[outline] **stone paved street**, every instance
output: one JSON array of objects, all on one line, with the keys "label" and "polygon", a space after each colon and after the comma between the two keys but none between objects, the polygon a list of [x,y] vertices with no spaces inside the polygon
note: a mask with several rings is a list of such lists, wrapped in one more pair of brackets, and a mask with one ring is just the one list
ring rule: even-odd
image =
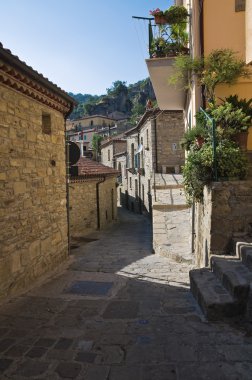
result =
[{"label": "stone paved street", "polygon": [[16,298],[1,306],[0,317],[0,380],[38,379],[49,380],[63,379],[108,380],[212,380],[252,380],[252,338],[248,331],[227,323],[210,323],[205,320],[189,291],[188,282],[189,265],[176,263],[164,257],[151,254],[150,222],[146,217],[119,210],[120,221],[115,227],[96,234],[89,239],[81,239],[73,243],[72,256],[67,269],[23,295]]}]

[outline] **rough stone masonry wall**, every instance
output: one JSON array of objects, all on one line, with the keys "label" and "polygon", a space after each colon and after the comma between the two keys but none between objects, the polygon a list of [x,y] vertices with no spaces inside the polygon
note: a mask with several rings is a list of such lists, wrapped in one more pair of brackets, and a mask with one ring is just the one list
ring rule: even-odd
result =
[{"label": "rough stone masonry wall", "polygon": [[[97,209],[96,186],[98,180],[95,178],[79,182],[71,182],[69,187],[70,209],[70,234],[72,237],[85,236],[97,230]],[[117,204],[116,181],[116,177],[106,177],[106,181],[99,184],[99,194],[100,216],[100,228],[104,228],[108,224],[116,220],[117,214]],[[113,199],[113,219],[112,216],[112,189],[114,194]]]},{"label": "rough stone masonry wall", "polygon": [[[117,198],[116,181],[116,177],[114,176],[110,176],[112,177],[107,177],[105,182],[104,182],[99,185],[100,189],[100,226],[101,228],[105,228],[108,224],[114,222],[117,218]],[[113,197],[112,195],[113,192]],[[113,198],[113,203],[112,201]]]},{"label": "rough stone masonry wall", "polygon": [[[26,287],[35,279],[47,271],[54,268],[67,257],[68,248],[67,227],[66,196],[65,151],[64,122],[62,114],[8,88],[0,87],[0,154],[1,158],[0,183],[1,200],[0,237],[0,298]],[[51,114],[52,130],[50,135],[42,133],[42,112]]]},{"label": "rough stone masonry wall", "polygon": [[252,181],[229,181],[225,182],[214,182],[211,188],[204,187],[204,201],[203,205],[197,205],[196,212],[196,223],[195,227],[196,235],[196,239],[195,243],[197,266],[208,266],[210,254],[215,254],[222,255],[230,252],[232,237],[242,237],[251,232],[252,220]]},{"label": "rough stone masonry wall", "polygon": [[70,183],[69,188],[70,217],[70,233],[71,237],[82,236],[92,232],[97,229],[97,222],[96,199],[96,186],[97,180],[90,180],[82,182]]},{"label": "rough stone masonry wall", "polygon": [[184,164],[185,157],[184,152],[180,145],[181,139],[184,133],[184,122],[183,113],[179,111],[172,111],[168,113],[165,112],[158,116],[157,121],[157,150],[158,172],[163,172],[162,168],[163,166],[170,167],[180,166]]}]

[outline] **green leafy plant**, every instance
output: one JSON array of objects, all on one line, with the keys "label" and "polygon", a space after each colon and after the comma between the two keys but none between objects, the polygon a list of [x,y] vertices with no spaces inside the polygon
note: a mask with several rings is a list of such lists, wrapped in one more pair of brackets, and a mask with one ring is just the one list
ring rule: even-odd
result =
[{"label": "green leafy plant", "polygon": [[224,103],[217,106],[211,103],[209,105],[209,111],[211,115],[215,120],[217,127],[217,131],[219,135],[223,138],[228,138],[233,136],[239,132],[246,132],[251,124],[251,116],[248,115],[240,108],[235,107],[231,102],[225,101]]},{"label": "green leafy plant", "polygon": [[187,9],[183,6],[177,6],[176,5],[169,7],[164,13],[164,15],[168,23],[171,24],[185,23],[187,20],[188,14]]},{"label": "green leafy plant", "polygon": [[[203,192],[204,186],[209,185],[213,178],[213,158],[212,145],[209,143],[205,143],[200,150],[192,150],[188,153],[187,160],[183,169],[183,179],[186,197],[188,204],[192,204],[194,201],[198,202],[202,202],[203,198]],[[227,179],[235,177],[241,179],[245,179],[247,172],[247,159],[233,141],[223,140],[217,145],[216,152],[217,166],[218,176]]]},{"label": "green leafy plant", "polygon": [[229,84],[233,84],[241,77],[249,77],[250,75],[249,70],[244,61],[236,56],[235,52],[230,49],[218,49],[212,51],[207,57],[193,58],[185,56],[176,57],[174,66],[175,68],[175,73],[170,80],[171,83],[176,83],[182,79],[187,82],[186,86],[190,87],[193,74],[196,76],[199,84],[205,86],[205,93],[208,101],[215,103],[216,101],[215,90],[217,85],[225,83]]},{"label": "green leafy plant", "polygon": [[96,134],[94,134],[92,138],[92,147],[95,153],[96,158],[97,160],[98,156],[101,152],[101,143],[103,139],[103,136]]},{"label": "green leafy plant", "polygon": [[198,149],[200,146],[198,139],[201,139],[205,141],[208,137],[209,136],[207,128],[203,125],[197,124],[196,126],[190,129],[189,129],[185,132],[183,137],[180,143],[182,148],[188,151],[192,148]]},{"label": "green leafy plant", "polygon": [[252,98],[248,99],[250,100],[243,99],[239,99],[237,94],[236,94],[225,98],[225,101],[232,104],[232,106],[238,109],[242,109],[242,110],[246,115],[251,117],[251,121],[252,119]]}]

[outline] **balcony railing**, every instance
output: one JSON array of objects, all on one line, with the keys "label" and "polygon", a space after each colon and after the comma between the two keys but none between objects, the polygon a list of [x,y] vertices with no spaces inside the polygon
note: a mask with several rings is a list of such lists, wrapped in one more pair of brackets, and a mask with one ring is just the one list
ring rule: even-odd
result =
[{"label": "balcony railing", "polygon": [[184,22],[176,24],[162,24],[164,25],[156,24],[152,24],[150,21],[149,26],[149,54],[150,58],[174,57],[180,54],[189,54],[188,41],[188,34],[186,31],[187,26],[187,22]]}]

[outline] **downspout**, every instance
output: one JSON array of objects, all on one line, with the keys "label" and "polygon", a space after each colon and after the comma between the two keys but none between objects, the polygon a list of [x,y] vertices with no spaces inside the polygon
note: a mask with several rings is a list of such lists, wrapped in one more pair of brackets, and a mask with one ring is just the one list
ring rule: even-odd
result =
[{"label": "downspout", "polygon": [[67,219],[67,230],[68,250],[68,255],[70,255],[70,211],[69,206],[70,208],[69,197],[69,188],[70,170],[69,151],[68,136],[67,138],[66,127],[66,121],[68,116],[72,113],[74,106],[73,104],[72,104],[69,111],[64,116],[64,124],[65,144],[65,154],[66,174],[66,199]]},{"label": "downspout", "polygon": [[[142,207],[141,192],[141,176],[138,170],[138,184],[139,190],[138,188],[139,200],[139,212],[141,215],[142,211]],[[138,148],[140,144],[140,132],[138,129]],[[139,167],[140,165],[140,153],[139,155]]]},{"label": "downspout", "polygon": [[100,210],[99,197],[100,199],[99,194],[99,185],[104,182],[105,182],[106,178],[104,175],[103,178],[99,181],[96,183],[96,200],[97,216],[97,228],[99,231],[100,227]]},{"label": "downspout", "polygon": [[154,191],[155,203],[156,201],[156,188],[155,177],[155,173],[158,173],[158,161],[157,144],[157,125],[156,118],[154,118],[154,133],[155,143],[154,141],[155,147],[155,160],[154,177]]},{"label": "downspout", "polygon": [[[204,2],[203,0],[199,0],[200,12],[200,16],[199,21],[200,19],[200,32],[199,30],[200,36],[200,51],[201,57],[204,56]],[[204,86],[201,87],[202,105],[205,110],[206,106],[206,100],[204,92]]]}]

